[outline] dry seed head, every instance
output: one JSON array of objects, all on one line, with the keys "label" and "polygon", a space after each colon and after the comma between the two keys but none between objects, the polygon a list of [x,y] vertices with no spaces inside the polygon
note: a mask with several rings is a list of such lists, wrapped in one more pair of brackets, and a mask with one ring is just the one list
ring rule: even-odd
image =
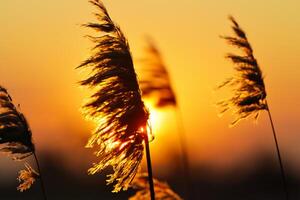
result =
[{"label": "dry seed head", "polygon": [[[128,199],[131,200],[143,200],[150,199],[150,192],[149,188],[148,175],[145,173],[141,173],[143,174],[138,174],[133,181],[131,185],[132,188],[137,190],[136,194]],[[182,198],[171,189],[167,183],[165,183],[161,182],[156,179],[154,179],[154,184],[155,196],[157,200],[182,200]]]},{"label": "dry seed head", "polygon": [[231,123],[232,126],[238,123],[240,120],[248,118],[250,116],[254,116],[255,119],[257,119],[261,110],[267,110],[266,97],[266,93],[265,86],[262,73],[260,67],[257,62],[253,54],[253,51],[245,33],[238,24],[233,17],[229,18],[233,25],[232,28],[235,34],[235,37],[229,37],[227,36],[223,37],[229,44],[242,50],[243,55],[229,54],[225,57],[230,60],[235,66],[234,68],[236,72],[235,76],[227,80],[217,88],[227,87],[231,88],[233,94],[231,98],[218,102],[217,105],[219,108],[221,114],[231,109],[233,110],[233,114],[236,115],[236,119]]},{"label": "dry seed head", "polygon": [[160,52],[151,39],[148,39],[147,58],[143,59],[145,66],[142,71],[141,76],[142,74],[140,82],[143,97],[148,97],[152,96],[156,97],[156,107],[163,107],[171,105],[172,106],[176,106],[176,99],[175,94],[173,90],[168,72],[166,67],[164,63]]},{"label": "dry seed head", "polygon": [[0,152],[5,153],[11,155],[13,159],[20,160],[31,155],[34,151],[34,145],[32,142],[32,134],[27,121],[24,116],[14,104],[13,104],[11,96],[8,93],[6,89],[0,86]]},{"label": "dry seed head", "polygon": [[97,150],[96,155],[100,158],[100,162],[94,164],[88,171],[89,174],[94,174],[101,171],[107,167],[112,166],[114,171],[109,177],[107,181],[108,184],[115,183],[113,192],[117,192],[122,189],[127,190],[138,169],[143,156],[144,149],[143,144],[147,135],[147,131],[141,131],[141,127],[146,130],[149,114],[142,100],[140,91],[128,43],[122,31],[112,20],[102,2],[95,0],[90,1],[100,12],[95,14],[98,21],[97,23],[89,23],[84,26],[91,28],[102,34],[96,37],[88,36],[95,44],[92,56],[82,63],[78,68],[88,68],[91,72],[87,78],[79,83],[83,86],[86,86],[93,90],[93,94],[84,106],[84,113],[87,118],[92,120],[98,125],[85,147],[92,148],[96,146]]}]

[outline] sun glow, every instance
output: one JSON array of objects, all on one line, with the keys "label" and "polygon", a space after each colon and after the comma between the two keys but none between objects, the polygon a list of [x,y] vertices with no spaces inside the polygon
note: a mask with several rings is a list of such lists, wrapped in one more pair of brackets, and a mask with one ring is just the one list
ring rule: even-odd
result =
[{"label": "sun glow", "polygon": [[[149,124],[152,128],[152,134],[155,138],[150,144],[151,155],[154,165],[153,163],[154,168],[160,168],[158,171],[161,173],[169,173],[169,167],[174,163],[173,159],[175,154],[179,153],[178,146],[178,138],[176,135],[176,126],[174,116],[174,109],[171,105],[164,108],[157,108],[155,105],[156,102],[155,99],[144,99],[144,102],[149,111],[150,115],[149,120]],[[146,163],[144,160],[143,167],[146,168]]]},{"label": "sun glow", "polygon": [[150,114],[149,119],[149,124],[150,128],[146,131],[152,135],[149,135],[151,139],[151,137],[156,137],[161,131],[162,128],[163,130],[163,125],[164,111],[155,107],[155,101],[151,99],[146,99],[144,103],[149,110]]}]

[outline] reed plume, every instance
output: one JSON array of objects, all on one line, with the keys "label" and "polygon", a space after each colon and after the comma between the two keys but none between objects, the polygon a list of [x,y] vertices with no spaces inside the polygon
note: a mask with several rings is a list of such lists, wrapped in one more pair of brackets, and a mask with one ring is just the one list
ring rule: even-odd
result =
[{"label": "reed plume", "polygon": [[[35,147],[32,141],[32,133],[30,129],[29,125],[25,117],[13,103],[11,97],[8,93],[6,89],[0,86],[0,152],[10,155],[12,159],[21,161],[31,155],[34,155],[36,161],[38,166],[39,174],[41,173],[35,151]],[[23,191],[30,188],[37,176],[29,176],[29,174],[34,172],[30,166],[27,164],[25,164],[27,170],[22,170],[18,173],[20,173],[19,180],[26,181],[18,187],[18,190]],[[39,176],[41,182],[41,186],[43,191],[44,199],[47,199],[46,196],[45,190],[41,176]]]},{"label": "reed plume", "polygon": [[229,86],[233,91],[233,95],[230,99],[223,101],[219,102],[218,105],[221,109],[221,113],[223,113],[230,109],[234,109],[234,114],[236,115],[236,119],[230,125],[236,125],[240,120],[245,119],[253,115],[256,120],[258,118],[260,111],[266,110],[268,113],[272,129],[278,158],[281,171],[283,185],[286,197],[288,199],[288,193],[286,180],[277,138],[272,118],[266,97],[267,97],[264,80],[261,69],[256,59],[253,54],[253,50],[247,38],[246,34],[233,17],[230,16],[229,19],[232,23],[232,28],[235,34],[235,37],[229,37],[227,36],[223,37],[229,44],[242,50],[243,55],[229,54],[226,57],[234,64],[234,68],[236,72],[235,76],[227,80],[218,87],[221,88],[225,86]]},{"label": "reed plume", "polygon": [[144,60],[147,65],[143,72],[145,74],[139,82],[140,82],[143,97],[156,96],[156,107],[174,106],[175,108],[177,105],[177,103],[175,95],[167,69],[160,52],[152,40],[148,38],[147,58]]},{"label": "reed plume", "polygon": [[15,160],[21,160],[33,154],[34,150],[35,150],[34,145],[32,142],[32,134],[27,122],[24,116],[15,106],[12,101],[11,97],[8,93],[6,89],[0,86],[0,142],[1,146],[0,151],[1,152],[8,154]]},{"label": "reed plume", "polygon": [[[89,1],[98,9],[99,13],[95,14],[97,18],[98,22],[85,24],[86,27],[91,28],[101,33],[101,35],[96,37],[88,36],[95,44],[92,56],[82,63],[79,68],[85,67],[91,69],[91,75],[87,78],[79,83],[83,86],[87,86],[95,91],[83,108],[87,118],[91,119],[97,123],[97,127],[90,138],[86,146],[88,148],[93,148],[96,144],[99,149],[96,154],[100,159],[99,163],[95,163],[88,171],[90,175],[101,171],[109,166],[113,167],[114,173],[109,175],[108,184],[115,183],[113,192],[118,192],[122,189],[127,190],[131,182],[135,176],[142,159],[144,150],[143,143],[145,143],[148,162],[150,158],[150,153],[147,151],[149,146],[148,141],[148,123],[149,113],[142,100],[140,91],[130,51],[129,45],[121,29],[112,20],[102,2],[98,0]],[[153,177],[149,177],[150,184]],[[151,165],[151,161],[147,166]]]},{"label": "reed plume", "polygon": [[266,93],[264,81],[263,77],[262,72],[253,54],[253,50],[248,40],[244,31],[240,27],[233,17],[230,17],[231,22],[234,23],[232,27],[237,37],[223,37],[229,44],[234,46],[242,50],[243,55],[229,54],[225,57],[231,60],[235,65],[236,75],[223,83],[219,88],[226,86],[229,86],[233,88],[233,96],[229,99],[218,103],[221,109],[221,114],[233,107],[236,118],[230,125],[234,125],[241,120],[253,115],[255,119],[257,119],[261,110],[267,110]]},{"label": "reed plume", "polygon": [[148,38],[148,45],[146,53],[147,57],[143,59],[145,66],[143,69],[143,76],[141,76],[140,82],[142,93],[143,98],[151,97],[152,96],[156,98],[156,102],[155,106],[159,108],[168,106],[172,106],[175,108],[177,119],[178,131],[179,139],[182,155],[183,168],[185,180],[185,195],[186,199],[189,199],[190,193],[190,171],[188,154],[187,141],[182,119],[181,111],[176,99],[176,97],[167,68],[164,62],[161,54],[159,50],[155,44],[152,39]]},{"label": "reed plume", "polygon": [[[150,195],[147,182],[147,174],[143,173],[142,174],[138,174],[134,180],[133,181],[131,185],[132,188],[137,190],[136,194],[128,199],[131,200],[145,200],[149,199]],[[182,200],[182,198],[172,190],[168,184],[160,181],[156,179],[154,179],[154,184],[156,196],[156,200]]]}]

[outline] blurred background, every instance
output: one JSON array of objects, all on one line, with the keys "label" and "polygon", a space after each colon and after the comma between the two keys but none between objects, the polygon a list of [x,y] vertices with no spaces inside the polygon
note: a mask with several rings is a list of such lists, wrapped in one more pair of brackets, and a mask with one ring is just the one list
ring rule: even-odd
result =
[{"label": "blurred background", "polygon": [[[300,148],[299,144],[300,94],[299,90],[300,82],[300,36],[300,2],[296,0],[242,0],[188,0],[182,1],[152,0],[104,1],[112,17],[127,35],[135,61],[144,56],[145,35],[151,35],[160,49],[169,71],[181,110],[188,141],[188,147],[193,179],[193,198],[209,200],[220,199],[284,199],[278,164],[270,125],[266,113],[262,113],[257,124],[250,120],[243,121],[233,128],[229,128],[229,124],[233,118],[228,113],[223,118],[218,118],[214,102],[227,97],[224,93],[213,89],[233,73],[232,65],[224,59],[225,53],[233,50],[218,35],[231,34],[230,24],[227,18],[229,14],[233,15],[245,30],[264,73],[270,107],[277,131],[292,200],[300,198]],[[40,0],[1,0],[0,5],[0,84],[7,88],[17,104],[21,104],[21,109],[27,117],[32,129],[37,151],[41,164],[49,199],[126,199],[133,191],[110,194],[111,186],[105,186],[105,173],[89,177],[85,171],[98,159],[93,154],[93,150],[83,148],[95,125],[91,122],[87,122],[80,113],[80,107],[89,93],[86,89],[79,87],[77,82],[84,77],[84,73],[74,68],[89,56],[92,43],[83,36],[94,33],[80,26],[84,23],[94,21],[92,12],[97,11],[85,0]],[[156,139],[150,144],[155,177],[168,182],[177,193],[183,194],[183,175],[179,157],[180,153],[175,111],[172,107],[161,109],[154,108],[151,98],[147,103],[151,112],[151,119]],[[0,187],[1,199],[9,200],[22,199],[38,199],[42,198],[39,183],[35,184],[31,190],[21,193],[16,191],[18,170],[24,167],[22,162],[15,162],[1,154],[0,161]],[[33,159],[29,157],[28,161],[35,167]],[[140,63],[136,61],[136,69],[141,68]]]}]

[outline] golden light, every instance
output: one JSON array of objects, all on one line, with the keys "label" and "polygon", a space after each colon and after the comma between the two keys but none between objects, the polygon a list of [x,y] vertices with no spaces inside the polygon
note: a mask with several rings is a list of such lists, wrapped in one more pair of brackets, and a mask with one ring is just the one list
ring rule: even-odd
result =
[{"label": "golden light", "polygon": [[[152,133],[155,138],[151,143],[150,147],[151,151],[151,155],[154,168],[160,170],[156,170],[157,173],[165,174],[169,173],[169,168],[174,162],[174,156],[179,152],[178,145],[178,138],[176,134],[176,121],[174,117],[174,108],[170,106],[165,108],[157,108],[155,105],[156,100],[152,99],[145,99],[144,102],[149,111],[150,115],[149,124],[152,128]],[[146,162],[143,162],[143,167],[146,168]]]},{"label": "golden light", "polygon": [[149,135],[149,137],[159,137],[163,136],[160,134],[165,131],[162,130],[164,130],[168,127],[165,122],[165,115],[164,117],[165,111],[156,107],[155,106],[155,101],[152,99],[146,99],[144,102],[150,113],[149,120],[149,124],[151,128],[150,128],[151,130],[148,128],[147,132],[152,135]]}]

